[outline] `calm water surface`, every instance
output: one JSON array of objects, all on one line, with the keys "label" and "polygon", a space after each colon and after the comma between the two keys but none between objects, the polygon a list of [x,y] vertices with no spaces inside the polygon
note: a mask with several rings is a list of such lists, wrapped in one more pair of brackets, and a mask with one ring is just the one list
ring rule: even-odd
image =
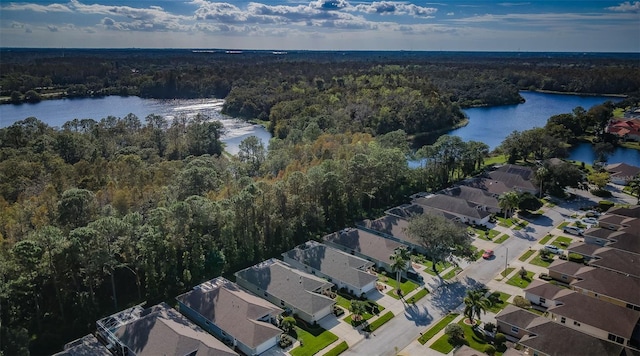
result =
[{"label": "calm water surface", "polygon": [[60,127],[66,122],[75,118],[82,119],[93,119],[97,121],[108,116],[123,117],[131,113],[139,117],[142,122],[148,114],[155,114],[163,116],[170,122],[175,116],[182,115],[192,117],[199,113],[204,114],[223,123],[226,132],[222,139],[226,146],[225,150],[232,154],[238,153],[238,145],[243,139],[253,135],[258,136],[267,147],[270,137],[269,132],[259,125],[253,125],[244,121],[225,116],[220,113],[224,100],[214,99],[168,100],[146,99],[133,96],[126,97],[112,96],[99,98],[88,98],[48,100],[34,104],[0,105],[0,127],[6,127],[17,121],[33,116],[53,127]]}]

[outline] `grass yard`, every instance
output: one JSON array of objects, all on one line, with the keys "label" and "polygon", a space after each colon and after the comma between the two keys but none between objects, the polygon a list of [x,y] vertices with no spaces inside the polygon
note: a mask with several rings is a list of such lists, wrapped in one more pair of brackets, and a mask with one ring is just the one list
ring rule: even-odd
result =
[{"label": "grass yard", "polygon": [[496,164],[503,164],[507,162],[507,156],[505,155],[496,155],[494,156],[488,157],[488,158],[484,160],[484,167],[487,167]]},{"label": "grass yard", "polygon": [[365,321],[370,319],[374,316],[366,311],[362,316],[362,320],[356,321],[352,320],[353,314],[351,314],[344,318],[343,321],[355,327],[359,326],[361,324]]},{"label": "grass yard", "polygon": [[422,333],[418,341],[423,345],[439,332],[443,329],[455,319],[459,314],[455,313],[451,313],[442,318],[439,322],[434,325],[429,329],[426,332]]},{"label": "grass yard", "polygon": [[525,288],[531,283],[533,276],[536,273],[527,270],[527,274],[525,278],[521,278],[520,274],[518,273],[509,279],[506,283],[510,285],[522,288]]},{"label": "grass yard", "polygon": [[538,253],[535,258],[532,259],[529,263],[534,265],[543,267],[547,267],[553,262],[553,258],[552,257],[549,259],[543,259],[540,254],[541,253]]},{"label": "grass yard", "polygon": [[447,335],[443,335],[434,342],[430,347],[431,349],[435,350],[444,354],[449,354],[447,353],[451,352],[454,348],[455,347],[448,342],[449,337]]},{"label": "grass yard", "polygon": [[429,294],[429,292],[427,289],[423,288],[409,298],[409,303],[414,303],[425,297],[425,296]]},{"label": "grass yard", "polygon": [[513,229],[514,230],[520,230],[522,229],[528,225],[528,222],[526,221],[518,221]]},{"label": "grass yard", "polygon": [[547,242],[555,236],[551,234],[548,234],[543,238],[538,241],[539,244],[544,244],[542,245],[549,243]]},{"label": "grass yard", "polygon": [[[480,330],[475,330],[469,325],[465,324],[463,320],[457,323],[463,328],[465,336],[465,341],[467,342],[468,346],[484,354],[484,349],[489,343],[485,338],[484,333]],[[496,351],[495,355],[500,356],[506,350],[506,346],[501,346],[503,347]]]},{"label": "grass yard", "polygon": [[[435,276],[437,274],[432,271],[433,266],[433,262],[431,260],[424,258],[420,263],[425,266],[425,267],[424,271],[430,274]],[[436,268],[438,271],[439,274],[441,272],[452,265],[448,262],[439,262],[436,264]]]},{"label": "grass yard", "polygon": [[377,319],[375,320],[365,327],[366,331],[372,332],[376,330],[390,320],[395,316],[391,311],[388,311],[388,312],[384,314]]},{"label": "grass yard", "polygon": [[557,227],[560,230],[562,230],[564,227],[569,225],[569,222],[566,222],[566,221],[562,223]]},{"label": "grass yard", "polygon": [[323,355],[328,356],[337,356],[341,354],[349,348],[348,343],[347,345],[346,341],[343,341]]},{"label": "grass yard", "polygon": [[503,279],[511,273],[515,268],[513,267],[508,267],[507,269],[500,272],[500,278],[497,280],[501,280]]},{"label": "grass yard", "polygon": [[494,241],[495,243],[500,244],[507,240],[507,239],[511,237],[507,234],[504,234],[499,237],[499,238]]},{"label": "grass yard", "polygon": [[[476,233],[476,237],[477,237],[483,240],[490,241],[500,234],[497,230],[491,230],[493,229],[485,230],[480,229],[476,228],[471,227],[467,228],[469,229]],[[488,231],[488,236],[487,234]]]},{"label": "grass yard", "polygon": [[506,301],[512,296],[510,294],[502,292],[498,292],[500,295],[500,302],[497,303],[492,306],[486,311],[492,312],[497,314],[500,311],[510,304]]},{"label": "grass yard", "polygon": [[495,217],[498,222],[499,227],[500,226],[507,227],[507,228],[512,226],[516,223],[516,219],[514,218],[505,218],[502,216],[498,216],[496,215]]},{"label": "grass yard", "polygon": [[452,269],[444,275],[441,277],[444,279],[450,279],[456,276],[456,274],[463,270],[461,268],[456,266],[456,267]]},{"label": "grass yard", "polygon": [[[400,283],[400,290],[402,291],[402,295],[405,296],[417,288],[418,288],[418,284],[408,279],[404,279],[404,281]],[[396,299],[401,299],[396,292],[397,288],[397,283],[395,279],[389,277],[389,281],[388,284],[393,288],[388,292],[386,294]]]},{"label": "grass yard", "polygon": [[335,301],[336,299],[336,304],[342,307],[348,311],[350,309],[351,301],[348,299],[340,295],[337,295]]},{"label": "grass yard", "polygon": [[551,244],[559,248],[564,249],[571,244],[572,240],[571,238],[562,236],[560,236],[556,238]]},{"label": "grass yard", "polygon": [[474,249],[474,257],[476,261],[480,259],[484,253],[486,251],[483,249],[479,250],[474,246],[471,247]]},{"label": "grass yard", "polygon": [[523,262],[525,261],[537,251],[534,250],[529,250],[527,251],[519,257],[519,260]]},{"label": "grass yard", "polygon": [[295,328],[300,345],[289,352],[293,356],[312,356],[334,342],[339,338],[336,335],[320,327],[311,329],[307,329],[305,324],[305,328],[296,326]]}]

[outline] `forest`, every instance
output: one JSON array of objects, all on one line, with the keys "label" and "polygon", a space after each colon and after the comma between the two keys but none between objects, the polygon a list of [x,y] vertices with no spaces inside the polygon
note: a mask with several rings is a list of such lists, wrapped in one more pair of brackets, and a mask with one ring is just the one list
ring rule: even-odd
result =
[{"label": "forest", "polygon": [[[124,94],[151,97],[225,97],[225,113],[265,122],[274,134],[268,148],[253,136],[242,142],[237,156],[226,155],[220,137],[225,127],[205,116],[169,119],[156,115],[74,119],[55,129],[36,118],[26,118],[0,130],[0,352],[9,355],[45,354],[59,350],[63,344],[92,330],[96,319],[137,303],[167,301],[202,281],[235,271],[286,251],[296,244],[351,225],[361,219],[378,217],[388,208],[405,202],[409,193],[438,190],[463,177],[479,172],[489,152],[486,144],[444,135],[413,153],[410,136],[455,126],[464,120],[460,107],[518,102],[521,87],[632,94],[638,92],[638,78],[628,73],[638,66],[624,58],[607,61],[599,57],[552,59],[572,74],[563,76],[558,68],[530,63],[547,63],[548,59],[527,56],[527,66],[519,58],[440,56],[431,57],[360,54],[351,58],[334,59],[335,53],[277,56],[260,53],[247,55],[248,60],[179,52],[158,53],[110,51],[81,51],[61,57],[54,50],[35,53],[5,53],[0,68],[3,94],[15,101],[38,100],[49,97]],[[549,145],[535,146],[535,140],[521,139],[536,133],[514,133],[514,139],[505,141],[501,150],[514,159],[544,158],[558,153],[550,148],[568,145],[566,132],[593,131],[614,109],[607,106],[550,120]],[[425,165],[412,170],[408,167],[407,156],[424,159]],[[583,127],[574,125],[576,117],[588,118],[590,125]]]}]

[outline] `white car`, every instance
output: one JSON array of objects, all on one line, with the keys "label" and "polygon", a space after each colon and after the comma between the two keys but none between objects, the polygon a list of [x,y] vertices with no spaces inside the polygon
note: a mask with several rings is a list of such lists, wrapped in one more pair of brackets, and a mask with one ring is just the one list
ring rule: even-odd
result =
[{"label": "white car", "polygon": [[581,219],[582,223],[592,225],[594,225],[598,223],[598,220],[594,218],[590,217],[586,217],[586,218]]},{"label": "white car", "polygon": [[545,244],[544,249],[550,252],[551,253],[556,254],[558,255],[563,253],[565,251],[553,245],[546,245]]},{"label": "white car", "polygon": [[563,229],[564,232],[567,233],[579,236],[582,236],[584,232],[583,230],[577,227],[573,226],[565,226]]}]

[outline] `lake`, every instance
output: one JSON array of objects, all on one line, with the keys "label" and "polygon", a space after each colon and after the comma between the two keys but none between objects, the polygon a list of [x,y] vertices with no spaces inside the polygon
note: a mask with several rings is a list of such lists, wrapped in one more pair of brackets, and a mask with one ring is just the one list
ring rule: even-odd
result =
[{"label": "lake", "polygon": [[17,121],[33,116],[53,127],[60,127],[66,122],[75,118],[82,119],[93,119],[97,121],[108,116],[123,117],[130,113],[136,114],[144,124],[144,118],[151,113],[163,116],[170,122],[175,117],[181,115],[192,117],[199,113],[204,114],[223,123],[226,131],[221,140],[226,144],[225,151],[235,155],[238,151],[238,146],[242,140],[252,135],[258,136],[267,147],[270,137],[270,133],[260,125],[255,125],[221,114],[221,109],[224,101],[220,99],[203,99],[171,100],[145,99],[133,96],[126,97],[114,96],[107,97],[48,100],[33,104],[0,105],[0,127],[6,127]]},{"label": "lake", "polygon": [[[142,120],[149,114],[162,115],[170,121],[176,116],[185,115],[190,118],[200,112],[223,122],[226,132],[222,139],[225,143],[227,152],[235,155],[238,151],[238,145],[244,138],[254,135],[260,138],[266,147],[271,137],[268,131],[261,126],[252,124],[220,114],[224,100],[216,99],[163,100],[141,98],[133,96],[126,97],[111,96],[99,98],[88,98],[49,100],[34,104],[0,105],[0,127],[5,127],[32,115],[51,126],[61,127],[67,120],[89,118],[96,120],[109,116],[123,117],[132,112]],[[548,118],[556,114],[569,113],[577,106],[581,106],[587,110],[608,100],[617,101],[621,99],[601,96],[583,96],[529,92],[524,91],[520,93],[527,101],[523,104],[495,107],[484,107],[465,109],[470,123],[466,126],[452,131],[448,134],[460,136],[466,141],[473,140],[485,142],[494,150],[508,134],[515,130],[524,130],[545,125]],[[636,150],[617,148],[615,152],[609,156],[609,163],[625,162],[640,167],[640,153]],[[595,156],[590,145],[582,144],[573,149],[569,158],[587,163],[593,163]],[[416,162],[410,162],[410,166],[416,166]]]}]

